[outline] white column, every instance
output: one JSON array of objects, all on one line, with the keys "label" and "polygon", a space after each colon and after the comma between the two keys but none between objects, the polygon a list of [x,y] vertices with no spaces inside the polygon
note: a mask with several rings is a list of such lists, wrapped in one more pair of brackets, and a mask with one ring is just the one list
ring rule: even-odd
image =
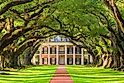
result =
[{"label": "white column", "polygon": [[67,65],[67,45],[65,45],[65,65]]},{"label": "white column", "polygon": [[90,54],[90,63],[93,63],[93,58]]},{"label": "white column", "polygon": [[81,48],[81,65],[84,65],[84,57],[83,52],[83,48]]},{"label": "white column", "polygon": [[34,65],[36,65],[35,58],[35,53],[32,59],[33,66]]},{"label": "white column", "polygon": [[39,58],[39,65],[42,65],[42,47],[38,50],[40,51]]},{"label": "white column", "polygon": [[50,65],[50,46],[48,44],[48,65]]},{"label": "white column", "polygon": [[60,56],[58,54],[59,48],[57,44],[56,49],[56,65],[58,65],[58,57]]},{"label": "white column", "polygon": [[73,65],[75,65],[75,46],[73,46]]}]

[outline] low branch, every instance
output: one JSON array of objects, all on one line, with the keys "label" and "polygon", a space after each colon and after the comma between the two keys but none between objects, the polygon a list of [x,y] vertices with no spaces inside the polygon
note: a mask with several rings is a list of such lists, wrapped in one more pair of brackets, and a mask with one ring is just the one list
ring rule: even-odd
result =
[{"label": "low branch", "polygon": [[10,11],[20,18],[24,20],[25,22],[26,20],[26,19],[19,15],[21,14],[17,11],[13,9],[10,9]]},{"label": "low branch", "polygon": [[27,3],[33,1],[31,0],[16,0],[14,1],[13,1],[9,3],[6,5],[5,4],[5,8],[4,6],[0,11],[0,15],[1,15],[7,11],[10,10],[8,9],[14,6],[17,6],[18,5]]}]

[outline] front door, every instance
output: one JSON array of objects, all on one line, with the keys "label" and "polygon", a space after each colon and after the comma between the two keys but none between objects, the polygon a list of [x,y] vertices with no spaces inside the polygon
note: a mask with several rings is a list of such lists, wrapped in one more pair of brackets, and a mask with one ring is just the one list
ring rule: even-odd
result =
[{"label": "front door", "polygon": [[61,56],[59,58],[59,63],[60,65],[64,65],[65,63],[65,58]]}]

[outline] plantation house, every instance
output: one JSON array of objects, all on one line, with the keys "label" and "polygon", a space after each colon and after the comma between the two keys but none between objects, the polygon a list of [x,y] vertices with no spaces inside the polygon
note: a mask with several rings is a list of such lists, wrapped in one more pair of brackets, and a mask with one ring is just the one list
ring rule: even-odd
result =
[{"label": "plantation house", "polygon": [[51,65],[80,65],[89,64],[93,62],[92,57],[91,55],[87,53],[86,49],[78,47],[74,45],[70,42],[69,38],[62,37],[60,36],[55,36],[57,37],[50,38],[44,41],[44,43],[39,47],[38,51],[37,51],[32,59],[32,63],[36,65],[46,65],[44,64]]}]

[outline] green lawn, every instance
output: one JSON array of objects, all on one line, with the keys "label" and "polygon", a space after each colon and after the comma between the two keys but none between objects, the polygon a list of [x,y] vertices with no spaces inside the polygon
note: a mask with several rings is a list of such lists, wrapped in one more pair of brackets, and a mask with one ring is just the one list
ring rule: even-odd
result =
[{"label": "green lawn", "polygon": [[54,74],[57,67],[58,66],[36,66],[38,67],[33,67],[22,70],[10,72],[0,71],[0,73],[7,73],[9,75],[2,75],[0,74],[0,83],[49,83],[50,80]]},{"label": "green lawn", "polygon": [[74,81],[74,83],[124,83],[124,72],[121,72],[115,71],[111,69],[107,69],[99,68],[91,67],[77,66],[67,66],[66,68],[69,73]]}]

